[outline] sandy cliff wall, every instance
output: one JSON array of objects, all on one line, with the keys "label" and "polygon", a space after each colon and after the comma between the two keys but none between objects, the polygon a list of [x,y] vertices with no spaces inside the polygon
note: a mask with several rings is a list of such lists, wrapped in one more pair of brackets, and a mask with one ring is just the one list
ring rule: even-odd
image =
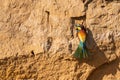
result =
[{"label": "sandy cliff wall", "polygon": [[[105,80],[120,79],[120,58],[119,60],[120,54],[120,0],[1,0],[0,5],[0,62],[0,75],[2,80],[7,79],[30,79],[47,80],[45,79],[56,80],[80,80],[78,79],[84,80],[88,79],[89,80],[101,80],[101,79]],[[91,52],[91,56],[88,59],[80,61],[74,60],[71,55],[76,49],[79,42],[73,25],[76,23],[83,23],[86,27],[88,32],[87,41],[87,46]]]}]

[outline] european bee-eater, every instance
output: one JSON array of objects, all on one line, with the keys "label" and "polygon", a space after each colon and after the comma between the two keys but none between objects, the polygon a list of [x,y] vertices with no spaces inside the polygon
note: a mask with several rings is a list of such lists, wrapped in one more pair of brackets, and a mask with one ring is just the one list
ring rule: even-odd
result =
[{"label": "european bee-eater", "polygon": [[79,37],[80,42],[74,54],[72,55],[76,58],[80,58],[80,59],[88,57],[88,52],[87,51],[85,41],[86,43],[86,33],[87,35],[85,27],[83,25],[77,24],[76,26],[75,24],[77,32],[78,39]]}]

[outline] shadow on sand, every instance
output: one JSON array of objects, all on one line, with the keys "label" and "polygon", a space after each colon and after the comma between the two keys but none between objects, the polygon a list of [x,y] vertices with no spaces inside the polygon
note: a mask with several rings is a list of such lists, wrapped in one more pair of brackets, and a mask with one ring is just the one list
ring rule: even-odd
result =
[{"label": "shadow on sand", "polygon": [[87,28],[87,32],[89,32],[87,34],[86,45],[88,49],[89,53],[89,57],[86,59],[82,61],[81,59],[80,64],[81,62],[81,61],[93,66],[97,67],[98,66],[104,63],[108,62],[108,60],[105,55],[103,51],[100,50],[98,46],[93,37],[92,31],[91,30]]},{"label": "shadow on sand", "polygon": [[102,80],[102,79],[104,76],[105,75],[111,74],[114,75],[117,73],[117,70],[120,70],[119,67],[119,63],[120,59],[118,57],[116,60],[109,63],[108,64],[109,61],[102,50],[100,50],[98,46],[93,37],[92,31],[91,30],[87,28],[88,33],[87,36],[86,45],[90,53],[88,58],[82,60],[78,60],[80,66],[81,65],[83,64],[81,63],[86,63],[87,64],[95,67],[95,70],[92,71],[88,77],[87,80],[96,80],[97,77],[97,80]]}]

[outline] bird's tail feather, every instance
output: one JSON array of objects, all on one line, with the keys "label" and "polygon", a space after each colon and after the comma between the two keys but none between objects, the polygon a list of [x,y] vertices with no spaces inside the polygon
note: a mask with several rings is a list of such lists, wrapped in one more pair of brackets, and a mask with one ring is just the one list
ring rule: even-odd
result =
[{"label": "bird's tail feather", "polygon": [[86,48],[84,48],[82,49],[83,53],[83,58],[89,57],[88,56],[88,52]]},{"label": "bird's tail feather", "polygon": [[[82,46],[83,44],[84,43],[80,43],[78,46],[78,47],[73,55],[75,58],[80,58],[80,59],[88,57],[88,52],[86,48],[84,46],[86,45]],[[81,46],[81,44],[82,44],[82,45]]]}]

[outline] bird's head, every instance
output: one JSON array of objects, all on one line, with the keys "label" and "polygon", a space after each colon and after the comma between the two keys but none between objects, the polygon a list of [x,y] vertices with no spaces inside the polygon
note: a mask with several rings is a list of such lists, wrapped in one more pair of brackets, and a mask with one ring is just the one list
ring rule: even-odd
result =
[{"label": "bird's head", "polygon": [[85,30],[84,26],[80,24],[76,24],[75,27],[77,31],[84,30]]}]

